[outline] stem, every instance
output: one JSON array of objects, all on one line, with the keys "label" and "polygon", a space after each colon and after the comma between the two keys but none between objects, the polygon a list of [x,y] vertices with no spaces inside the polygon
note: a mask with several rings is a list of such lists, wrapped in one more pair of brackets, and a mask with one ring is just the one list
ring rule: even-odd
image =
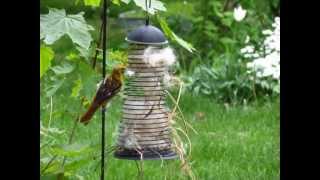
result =
[{"label": "stem", "polygon": [[92,68],[95,69],[97,58],[97,57],[99,53],[99,49],[101,44],[102,38],[102,31],[104,22],[102,22],[100,26],[99,37],[99,39],[97,43],[97,47],[96,48],[94,57],[92,61]]},{"label": "stem", "polygon": [[56,155],[52,157],[48,163],[42,170],[40,174],[43,175],[46,170],[48,169],[51,164],[57,157],[57,155]]},{"label": "stem", "polygon": [[224,5],[223,10],[224,11],[228,10],[229,4],[230,4],[230,0],[226,0]]},{"label": "stem", "polygon": [[48,125],[48,129],[50,129],[51,122],[52,118],[53,106],[53,99],[51,95],[50,97],[50,112]]},{"label": "stem", "polygon": [[139,176],[140,174],[139,179],[142,180],[144,179],[144,175],[143,164],[143,160],[140,160],[140,164],[139,162],[140,166],[140,169]]},{"label": "stem", "polygon": [[137,166],[138,174],[137,179],[139,180],[140,176],[140,171],[139,162],[138,164],[137,160],[135,160],[136,168]]},{"label": "stem", "polygon": [[253,82],[252,87],[253,85],[252,89],[253,87],[253,92],[254,100],[257,101],[256,88],[255,84],[256,82],[256,76],[254,73]]},{"label": "stem", "polygon": [[[50,129],[51,120],[52,120],[53,104],[52,96],[50,96],[50,112],[48,124],[48,129]],[[48,163],[43,169],[40,174],[42,174],[47,170],[45,169],[49,168],[50,164],[56,159],[57,155],[54,156],[50,159]],[[44,147],[50,143],[46,143],[48,144],[43,145],[40,149]],[[48,131],[48,135],[50,132],[51,131]]]}]

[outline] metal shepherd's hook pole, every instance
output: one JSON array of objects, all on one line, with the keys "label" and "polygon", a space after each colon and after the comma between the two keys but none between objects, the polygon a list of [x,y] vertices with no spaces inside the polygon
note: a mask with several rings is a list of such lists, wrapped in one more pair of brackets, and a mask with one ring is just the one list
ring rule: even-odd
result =
[{"label": "metal shepherd's hook pole", "polygon": [[[106,75],[106,47],[107,25],[107,0],[103,0],[103,24],[102,22],[103,27],[102,32],[103,30],[102,37],[103,35],[102,44],[103,52],[102,71],[102,80],[104,80]],[[101,178],[99,179],[104,180],[105,162],[105,117],[106,107],[104,106],[102,106],[101,113],[102,120],[101,135]]]}]

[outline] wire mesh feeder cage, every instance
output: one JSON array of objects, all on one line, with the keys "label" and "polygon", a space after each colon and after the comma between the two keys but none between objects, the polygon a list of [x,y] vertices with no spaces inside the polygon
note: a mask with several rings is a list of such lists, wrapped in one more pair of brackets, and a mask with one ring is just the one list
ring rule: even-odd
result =
[{"label": "wire mesh feeder cage", "polygon": [[117,141],[117,149],[115,153],[115,157],[121,159],[137,160],[142,159],[173,159],[177,157],[177,155],[173,149],[172,144],[169,115],[169,111],[165,105],[165,91],[163,82],[166,66],[162,64],[156,64],[152,66],[144,60],[144,55],[146,48],[151,48],[156,51],[161,50],[167,47],[168,43],[162,32],[156,27],[149,25],[145,25],[129,33],[126,39],[129,44],[128,69],[135,73],[130,78],[125,86],[124,92],[125,96],[123,107],[122,120],[119,127],[119,135]]}]

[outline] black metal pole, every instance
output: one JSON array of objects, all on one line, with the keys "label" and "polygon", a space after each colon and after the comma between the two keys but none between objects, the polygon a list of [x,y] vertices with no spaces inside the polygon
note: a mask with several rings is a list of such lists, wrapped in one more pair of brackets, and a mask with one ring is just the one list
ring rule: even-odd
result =
[{"label": "black metal pole", "polygon": [[[102,71],[102,77],[103,81],[104,81],[106,74],[106,47],[107,25],[107,0],[104,0],[103,3],[103,24],[102,22],[103,28],[103,34],[102,32],[103,38],[102,42],[103,52]],[[105,162],[105,113],[106,109],[105,106],[102,106],[101,113],[102,117],[101,138],[101,178],[99,179],[104,180]]]},{"label": "black metal pole", "polygon": [[[145,0],[146,16],[146,24],[148,27],[150,19],[148,9],[148,0]],[[149,3],[151,2],[150,0]]]}]

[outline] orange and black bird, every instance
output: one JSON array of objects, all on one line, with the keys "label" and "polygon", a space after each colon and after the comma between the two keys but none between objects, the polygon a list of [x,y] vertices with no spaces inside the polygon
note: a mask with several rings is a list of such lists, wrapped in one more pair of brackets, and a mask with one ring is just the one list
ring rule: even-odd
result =
[{"label": "orange and black bird", "polygon": [[120,65],[113,69],[111,75],[105,78],[103,82],[100,85],[87,111],[81,116],[80,121],[82,123],[86,125],[87,125],[93,116],[96,111],[102,106],[106,105],[110,100],[113,97],[120,91],[122,85],[124,73],[125,71],[125,66],[121,65]]}]

